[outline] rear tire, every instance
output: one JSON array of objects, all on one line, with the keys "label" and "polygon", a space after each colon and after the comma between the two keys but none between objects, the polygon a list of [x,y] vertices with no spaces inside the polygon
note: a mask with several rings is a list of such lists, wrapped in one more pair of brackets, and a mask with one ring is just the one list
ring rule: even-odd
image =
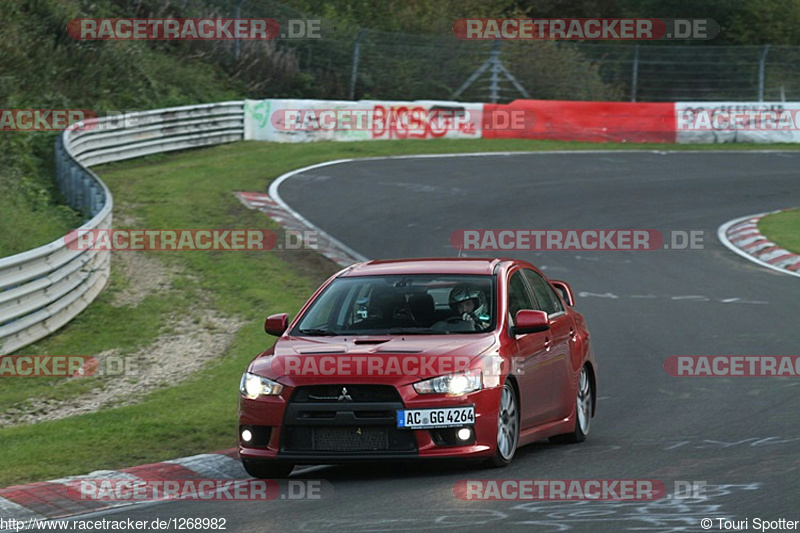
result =
[{"label": "rear tire", "polygon": [[242,459],[242,463],[245,470],[250,476],[260,479],[278,479],[288,477],[295,465],[284,461],[274,460],[262,460]]},{"label": "rear tire", "polygon": [[497,449],[495,455],[491,458],[487,460],[487,467],[498,468],[504,467],[511,463],[515,454],[518,445],[520,429],[520,424],[518,404],[516,394],[514,388],[507,379],[502,389],[498,413],[497,442]]},{"label": "rear tire", "polygon": [[581,371],[579,378],[576,402],[576,413],[575,426],[572,433],[563,434],[550,437],[550,441],[554,443],[561,444],[579,443],[585,441],[589,433],[591,420],[593,409],[593,402],[594,394],[593,387],[589,373],[585,366]]}]

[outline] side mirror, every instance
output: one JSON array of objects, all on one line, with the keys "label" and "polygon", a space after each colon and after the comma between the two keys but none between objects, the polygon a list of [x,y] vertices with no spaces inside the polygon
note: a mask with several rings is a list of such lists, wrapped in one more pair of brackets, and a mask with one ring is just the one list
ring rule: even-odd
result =
[{"label": "side mirror", "polygon": [[559,292],[566,303],[569,307],[573,307],[575,303],[573,293],[570,286],[566,282],[558,280],[550,280],[551,286]]},{"label": "side mirror", "polygon": [[515,325],[513,329],[513,334],[517,335],[540,332],[549,329],[549,318],[545,311],[524,309],[517,312],[515,320]]},{"label": "side mirror", "polygon": [[281,313],[268,316],[265,322],[264,327],[266,333],[275,336],[280,336],[285,332],[288,327],[288,313]]}]

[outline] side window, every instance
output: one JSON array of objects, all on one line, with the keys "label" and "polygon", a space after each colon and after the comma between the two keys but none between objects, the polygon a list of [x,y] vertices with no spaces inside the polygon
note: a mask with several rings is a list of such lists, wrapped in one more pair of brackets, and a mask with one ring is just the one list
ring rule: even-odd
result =
[{"label": "side window", "polygon": [[564,311],[560,301],[551,286],[546,282],[544,278],[537,273],[526,268],[523,272],[532,289],[541,309],[550,315]]},{"label": "side window", "polygon": [[520,271],[516,271],[510,278],[508,288],[508,308],[511,318],[512,324],[515,320],[516,314],[520,309],[534,309],[534,308]]}]

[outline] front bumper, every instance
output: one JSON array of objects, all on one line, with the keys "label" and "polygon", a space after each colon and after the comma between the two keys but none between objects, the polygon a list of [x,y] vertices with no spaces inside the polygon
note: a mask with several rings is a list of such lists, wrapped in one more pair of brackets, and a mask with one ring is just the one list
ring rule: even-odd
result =
[{"label": "front bumper", "polygon": [[[496,443],[497,407],[499,403],[500,388],[486,389],[462,396],[418,395],[410,385],[398,387],[360,383],[285,388],[281,396],[254,399],[240,398],[239,421],[239,455],[246,459],[279,459],[301,464],[336,463],[375,460],[407,460],[429,458],[480,458],[494,455]],[[472,439],[462,443],[453,437],[458,428],[409,430],[396,428],[396,411],[402,409],[453,407],[475,405],[475,420]],[[332,394],[324,394],[326,390],[340,391],[344,385],[351,394],[353,400],[337,401]],[[246,443],[241,440],[241,431],[247,427],[257,437]]]}]

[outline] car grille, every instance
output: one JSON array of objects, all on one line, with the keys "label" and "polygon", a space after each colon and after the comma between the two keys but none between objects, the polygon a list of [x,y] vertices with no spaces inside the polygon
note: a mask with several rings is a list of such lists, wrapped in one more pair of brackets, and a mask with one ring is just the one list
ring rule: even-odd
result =
[{"label": "car grille", "polygon": [[315,427],[300,427],[296,426],[287,428],[288,432],[286,441],[288,450],[295,451],[359,452],[368,451],[383,451],[388,450],[387,432],[384,427],[337,426]]},{"label": "car grille", "polygon": [[401,402],[400,395],[394,387],[383,385],[360,385],[325,385],[298,387],[294,393],[292,401],[300,403],[317,402],[354,402],[358,403],[375,402]]},{"label": "car grille", "polygon": [[387,432],[385,428],[377,427],[368,427],[364,428],[349,426],[343,427],[322,427],[313,429],[312,437],[315,449],[322,451],[348,451],[352,450],[365,451],[371,450],[375,451],[388,449]]},{"label": "car grille", "polygon": [[[281,436],[281,452],[322,452],[339,454],[381,452],[405,452],[413,454],[417,449],[416,439],[413,431],[396,429],[396,410],[405,408],[395,387],[371,385],[333,386],[321,385],[297,388],[287,406]],[[348,400],[339,400],[343,388],[347,389]]]},{"label": "car grille", "polygon": [[335,452],[339,453],[358,452],[412,452],[416,450],[416,441],[413,431],[401,430],[387,426],[320,426],[316,427],[300,426],[286,426],[284,432],[283,445],[283,451],[292,452]]}]

